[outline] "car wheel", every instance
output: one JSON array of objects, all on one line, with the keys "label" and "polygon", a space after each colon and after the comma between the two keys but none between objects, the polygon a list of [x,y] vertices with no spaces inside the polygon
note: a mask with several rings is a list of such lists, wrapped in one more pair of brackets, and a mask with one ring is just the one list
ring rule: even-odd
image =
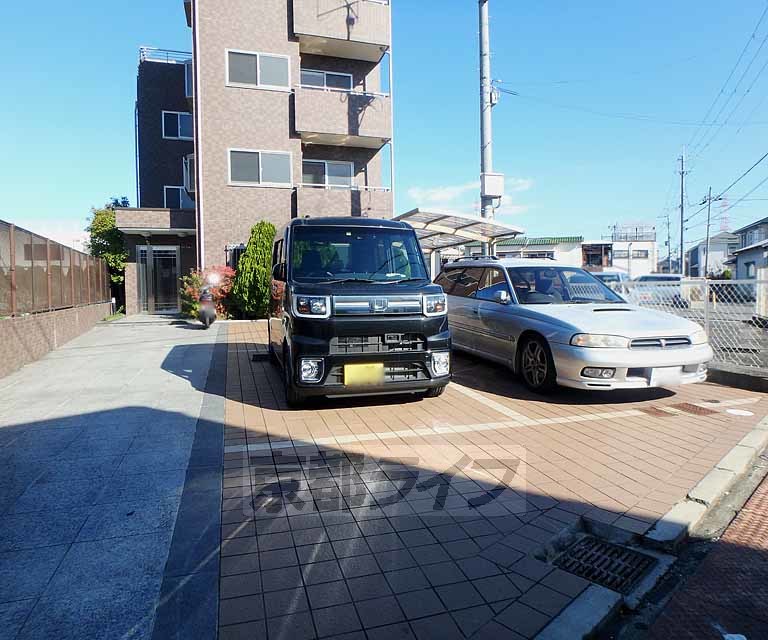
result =
[{"label": "car wheel", "polygon": [[304,403],[305,399],[303,395],[298,391],[293,381],[292,374],[292,366],[288,354],[287,349],[284,349],[283,356],[283,374],[284,388],[287,404],[291,407],[299,407]]},{"label": "car wheel", "polygon": [[519,372],[526,387],[537,393],[542,393],[552,390],[556,385],[556,373],[553,359],[548,344],[542,338],[530,337],[522,345],[519,360]]},{"label": "car wheel", "polygon": [[442,386],[430,389],[424,394],[424,398],[435,398],[441,396],[445,392],[447,385]]}]

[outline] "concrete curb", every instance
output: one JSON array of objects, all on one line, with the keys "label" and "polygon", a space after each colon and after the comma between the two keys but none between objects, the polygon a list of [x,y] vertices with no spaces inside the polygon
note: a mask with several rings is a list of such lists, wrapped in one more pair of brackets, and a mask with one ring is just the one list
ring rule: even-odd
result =
[{"label": "concrete curb", "polygon": [[720,460],[714,467],[687,495],[686,500],[678,503],[658,521],[654,527],[642,538],[649,546],[666,549],[673,549],[687,537],[690,532],[700,521],[711,506],[721,498],[740,477],[746,473],[754,461],[768,444],[768,417],[766,417]]},{"label": "concrete curb", "polygon": [[542,630],[539,634],[535,636],[535,640],[573,640],[585,637],[595,631],[600,625],[608,620],[621,604],[622,598],[620,594],[598,585],[592,584],[583,592]]}]

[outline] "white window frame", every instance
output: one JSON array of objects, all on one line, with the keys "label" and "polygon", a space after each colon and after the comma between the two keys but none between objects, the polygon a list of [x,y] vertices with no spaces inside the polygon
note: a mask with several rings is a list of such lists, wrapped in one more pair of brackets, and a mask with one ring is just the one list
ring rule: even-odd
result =
[{"label": "white window frame", "polygon": [[[355,169],[354,162],[316,159],[302,159],[302,186],[310,188],[341,189],[355,189]],[[350,185],[333,185],[328,182],[328,163],[345,164],[350,167],[350,171],[351,181]],[[303,182],[303,162],[322,164],[324,165],[325,181],[323,184],[306,183]]]},{"label": "white window frame", "polygon": [[[183,203],[183,197],[185,196],[192,202],[193,202],[187,193],[185,188],[183,185],[179,186],[173,185],[164,185],[163,190],[164,208],[170,208],[167,204],[167,189],[180,189],[180,208],[185,208],[181,206]],[[190,208],[194,208],[194,205]]]},{"label": "white window frame", "polygon": [[[279,150],[256,149],[240,148],[227,148],[228,186],[266,188],[279,188],[292,189],[294,185],[293,176],[293,153],[289,151]],[[290,183],[280,183],[262,182],[261,177],[263,170],[263,166],[260,156],[259,161],[259,176],[260,182],[245,182],[232,180],[231,163],[231,153],[233,152],[277,154],[289,156],[290,178]]]},{"label": "white window frame", "polygon": [[[299,85],[303,88],[343,92],[348,93],[354,91],[354,78],[353,74],[344,72],[328,71],[301,67],[300,74],[305,71],[313,73],[318,73],[323,74],[323,86],[319,87],[314,85],[305,85],[302,83]],[[327,86],[327,79],[326,77],[328,73],[336,75],[345,76],[350,79],[350,89],[341,89]]]},{"label": "white window frame", "polygon": [[[162,139],[173,140],[193,141],[194,137],[181,136],[180,117],[182,115],[188,115],[192,121],[193,133],[194,131],[194,120],[190,112],[183,112],[163,110],[161,115],[162,135]],[[179,134],[177,137],[166,135],[165,127],[165,116],[168,114],[176,115],[177,119],[177,130]]]},{"label": "white window frame", "polygon": [[[289,55],[236,49],[225,49],[225,85],[229,87],[266,90],[291,93],[291,59]],[[229,77],[229,54],[232,53],[250,55],[257,57],[257,84],[230,82]],[[288,77],[287,86],[260,84],[261,75],[258,57],[263,56],[267,56],[286,59],[288,63]]]},{"label": "white window frame", "polygon": [[[195,165],[195,154],[191,153],[186,155],[183,160],[183,167],[184,187],[188,194],[196,193],[196,185],[195,181],[196,179],[194,163]],[[190,164],[191,166],[191,172],[190,169]]]}]

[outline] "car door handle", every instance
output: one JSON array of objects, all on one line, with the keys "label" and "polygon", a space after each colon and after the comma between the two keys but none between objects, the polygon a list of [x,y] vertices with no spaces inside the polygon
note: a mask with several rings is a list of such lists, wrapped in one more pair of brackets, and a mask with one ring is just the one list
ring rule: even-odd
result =
[{"label": "car door handle", "polygon": [[480,311],[476,308],[472,308],[472,313],[477,315],[479,312]]}]

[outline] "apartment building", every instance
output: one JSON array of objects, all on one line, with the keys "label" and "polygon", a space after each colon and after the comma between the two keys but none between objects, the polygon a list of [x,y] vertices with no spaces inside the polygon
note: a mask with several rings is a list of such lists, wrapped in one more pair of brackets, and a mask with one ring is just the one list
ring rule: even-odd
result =
[{"label": "apartment building", "polygon": [[[192,39],[192,53],[152,51],[140,59],[137,98],[137,152],[139,208],[118,211],[118,226],[126,235],[130,255],[126,278],[127,311],[172,312],[175,295],[169,284],[191,268],[225,264],[234,265],[254,223],[266,219],[280,227],[294,217],[337,215],[391,217],[393,212],[392,179],[391,17],[389,0],[261,0],[256,8],[250,0],[189,0],[183,4]],[[194,264],[190,267],[189,246],[194,244]],[[150,105],[144,96],[156,97]]]},{"label": "apartment building", "polygon": [[735,271],[734,278],[739,279],[761,279],[768,271],[768,218],[763,218],[736,230],[734,234],[739,238],[739,247],[734,251],[735,257]]}]

